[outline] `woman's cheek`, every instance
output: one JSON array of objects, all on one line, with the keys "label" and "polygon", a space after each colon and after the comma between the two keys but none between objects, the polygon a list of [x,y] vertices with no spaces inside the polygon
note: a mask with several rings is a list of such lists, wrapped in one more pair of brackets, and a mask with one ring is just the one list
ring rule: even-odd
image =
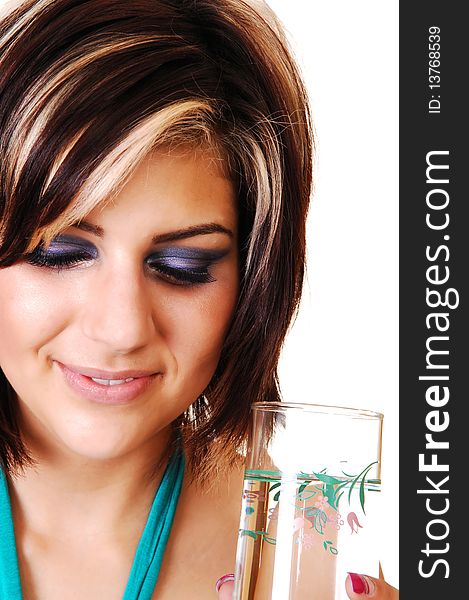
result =
[{"label": "woman's cheek", "polygon": [[33,273],[31,267],[24,265],[15,265],[0,271],[0,366],[14,388],[18,389],[33,381],[38,381],[42,373],[48,370],[47,355],[47,344],[57,336],[64,329],[70,307],[69,299],[60,289],[38,273]]},{"label": "woman's cheek", "polygon": [[226,334],[231,321],[237,297],[237,285],[224,286],[217,281],[200,287],[196,290],[192,290],[191,298],[174,298],[168,305],[166,329],[166,341],[172,354],[176,359],[179,369],[188,372],[199,381],[203,380],[207,386],[216,368]]},{"label": "woman's cheek", "polygon": [[42,337],[47,337],[57,318],[58,304],[57,291],[51,296],[48,285],[43,282],[38,278],[24,277],[26,266],[16,265],[0,271],[0,310],[1,346],[9,346],[9,353],[14,352],[17,347],[34,347]]}]

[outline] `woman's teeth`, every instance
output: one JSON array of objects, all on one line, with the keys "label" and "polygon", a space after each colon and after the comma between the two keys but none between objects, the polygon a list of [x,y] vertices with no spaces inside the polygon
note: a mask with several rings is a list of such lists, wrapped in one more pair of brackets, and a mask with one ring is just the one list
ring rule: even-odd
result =
[{"label": "woman's teeth", "polygon": [[109,386],[121,384],[129,382],[133,380],[135,378],[129,378],[125,379],[115,380],[100,379],[91,377],[92,380],[97,383],[101,385],[105,385]]}]

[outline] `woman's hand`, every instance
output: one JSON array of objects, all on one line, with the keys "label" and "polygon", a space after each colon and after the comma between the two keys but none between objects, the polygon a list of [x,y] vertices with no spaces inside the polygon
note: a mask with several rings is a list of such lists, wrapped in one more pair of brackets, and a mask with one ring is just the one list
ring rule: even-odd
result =
[{"label": "woman's hand", "polygon": [[[345,585],[348,596],[352,600],[359,600],[367,598],[371,598],[374,600],[399,600],[399,591],[385,582],[384,578],[375,578],[365,575],[350,573],[347,577]],[[219,600],[232,600],[234,585],[234,575],[228,574],[219,579],[216,585]]]},{"label": "woman's hand", "polygon": [[234,574],[226,574],[218,579],[216,585],[216,589],[218,593],[218,600],[232,600],[232,597],[234,589]]},{"label": "woman's hand", "polygon": [[367,598],[371,598],[374,600],[399,600],[399,591],[387,583],[382,576],[378,579],[365,575],[349,573],[347,577],[345,586],[348,595],[351,600],[358,600]]}]

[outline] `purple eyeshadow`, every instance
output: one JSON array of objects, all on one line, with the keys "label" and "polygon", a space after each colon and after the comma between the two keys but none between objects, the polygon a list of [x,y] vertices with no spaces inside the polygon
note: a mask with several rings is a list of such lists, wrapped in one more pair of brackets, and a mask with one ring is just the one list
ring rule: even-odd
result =
[{"label": "purple eyeshadow", "polygon": [[212,264],[224,257],[229,252],[226,250],[218,251],[214,251],[176,246],[176,247],[162,249],[152,254],[146,261],[150,266],[153,264],[164,265],[169,268],[173,269],[192,270],[206,270]]},{"label": "purple eyeshadow", "polygon": [[90,242],[72,236],[63,235],[55,237],[47,249],[41,248],[40,253],[49,255],[68,254],[76,254],[84,251],[90,258],[97,258],[98,254],[97,248]]},{"label": "purple eyeshadow", "polygon": [[[210,271],[211,266],[229,253],[229,249],[217,250],[209,250],[197,248],[175,246],[160,249],[154,252],[145,259],[145,263],[155,277],[177,285],[185,285],[209,283],[215,280]],[[31,264],[61,270],[94,260],[100,256],[95,244],[83,239],[67,235],[58,235],[51,243],[48,248],[39,247],[28,256],[27,261]]]}]

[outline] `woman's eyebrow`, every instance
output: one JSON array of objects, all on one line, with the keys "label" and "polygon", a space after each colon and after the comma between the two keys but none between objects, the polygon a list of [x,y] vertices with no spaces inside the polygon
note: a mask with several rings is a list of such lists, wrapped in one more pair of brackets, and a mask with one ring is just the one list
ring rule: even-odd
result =
[{"label": "woman's eyebrow", "polygon": [[[206,235],[216,233],[222,233],[233,239],[234,235],[233,232],[229,229],[217,223],[206,223],[192,226],[170,232],[155,235],[151,240],[154,244],[185,239],[201,235]],[[104,229],[97,225],[92,224],[86,221],[79,221],[72,226],[81,230],[95,235],[101,238],[104,236]]]},{"label": "woman's eyebrow", "polygon": [[73,224],[72,227],[74,227],[86,232],[93,234],[101,238],[104,236],[104,231],[102,227],[89,223],[85,221],[80,221]]},{"label": "woman's eyebrow", "polygon": [[154,244],[171,241],[175,241],[192,237],[216,233],[222,233],[227,235],[228,237],[233,238],[233,232],[225,227],[217,223],[210,223],[206,224],[203,224],[191,226],[187,228],[181,229],[171,232],[155,235],[152,240]]}]

